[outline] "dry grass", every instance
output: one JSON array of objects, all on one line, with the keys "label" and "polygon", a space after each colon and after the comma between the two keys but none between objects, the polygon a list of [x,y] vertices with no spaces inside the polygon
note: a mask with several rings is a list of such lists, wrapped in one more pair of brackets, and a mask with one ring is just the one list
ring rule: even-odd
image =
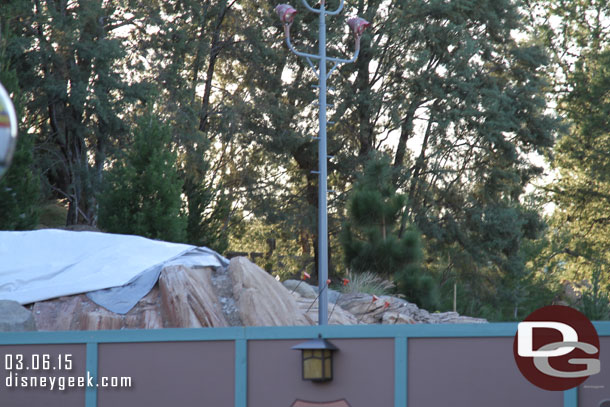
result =
[{"label": "dry grass", "polygon": [[391,294],[395,286],[393,282],[384,279],[370,272],[364,272],[360,273],[348,272],[347,278],[350,282],[341,287],[341,292],[346,294],[351,293],[364,293],[374,295],[387,295]]}]

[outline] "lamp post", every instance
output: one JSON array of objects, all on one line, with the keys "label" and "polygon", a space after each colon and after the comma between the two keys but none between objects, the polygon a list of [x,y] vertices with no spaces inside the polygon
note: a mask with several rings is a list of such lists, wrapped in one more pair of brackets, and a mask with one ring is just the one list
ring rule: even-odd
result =
[{"label": "lamp post", "polygon": [[[327,89],[326,84],[329,77],[338,66],[344,63],[352,63],[357,59],[360,48],[360,38],[365,28],[371,24],[359,17],[350,18],[347,22],[355,38],[355,55],[350,59],[333,58],[326,55],[326,15],[337,15],[343,8],[344,0],[340,0],[337,10],[331,11],[325,10],[325,0],[320,0],[320,8],[314,8],[309,5],[306,0],[302,0],[305,7],[310,11],[319,15],[319,49],[318,54],[313,54],[297,51],[293,46],[290,39],[290,29],[297,11],[291,6],[287,4],[278,5],[275,9],[283,24],[288,47],[295,54],[306,59],[318,78],[319,102],[319,132],[318,143],[319,167],[317,172],[319,177],[318,208],[318,251],[319,311],[318,315],[319,325],[328,325],[328,298],[327,294],[328,264],[327,188],[327,142],[326,131],[327,119],[326,112],[327,106],[326,93]],[[327,62],[335,64],[327,71]],[[314,66],[314,61],[318,61],[318,69]]]},{"label": "lamp post", "polygon": [[0,179],[9,167],[15,149],[17,137],[17,119],[15,110],[11,100],[8,94],[2,85],[0,83]]}]

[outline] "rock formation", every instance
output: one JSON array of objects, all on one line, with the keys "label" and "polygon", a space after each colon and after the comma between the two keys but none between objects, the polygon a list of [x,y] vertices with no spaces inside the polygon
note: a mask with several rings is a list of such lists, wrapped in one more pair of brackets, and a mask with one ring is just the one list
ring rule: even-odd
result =
[{"label": "rock formation", "polygon": [[0,332],[25,331],[35,331],[36,327],[34,319],[30,311],[15,301],[5,300],[0,300]]},{"label": "rock formation", "polygon": [[[270,326],[312,325],[317,323],[317,288],[298,281],[280,283],[259,267],[243,257],[233,258],[226,269],[203,267],[170,266],[163,269],[157,285],[126,314],[122,315],[111,312],[93,302],[85,294],[63,297],[35,303],[30,308],[38,330],[150,329],[176,327]],[[368,294],[343,294],[329,289],[329,296],[332,300],[329,306],[329,323],[342,325],[363,324],[463,323],[482,323],[486,320],[461,316],[454,312],[430,313],[400,298],[385,296],[374,297]],[[24,322],[23,329],[30,324]]]},{"label": "rock formation", "polygon": [[199,269],[180,266],[171,266],[162,270],[158,283],[161,294],[161,303],[164,326],[175,327],[222,327],[229,326],[222,312],[222,308],[213,288],[211,277],[212,271],[209,267]]},{"label": "rock formation", "polygon": [[296,300],[284,286],[259,267],[244,257],[238,257],[231,260],[228,269],[233,281],[233,293],[238,307],[241,320],[247,326],[278,326],[311,325],[312,321],[299,307]]},{"label": "rock formation", "polygon": [[[342,325],[352,325],[360,323],[354,315],[346,311],[335,303],[329,303],[328,309],[329,315],[329,324]],[[299,307],[302,312],[305,313],[314,324],[318,324],[318,302],[317,295],[313,298],[308,298],[302,297],[296,292],[293,293],[297,301]]]},{"label": "rock formation", "polygon": [[487,323],[485,319],[461,316],[456,312],[432,313],[419,308],[414,304],[400,298],[389,296],[380,296],[375,299],[372,295],[359,293],[354,294],[348,294],[340,296],[337,303],[364,323],[371,324],[375,324],[382,323],[386,324],[401,323],[429,323],[433,324],[442,323]]}]

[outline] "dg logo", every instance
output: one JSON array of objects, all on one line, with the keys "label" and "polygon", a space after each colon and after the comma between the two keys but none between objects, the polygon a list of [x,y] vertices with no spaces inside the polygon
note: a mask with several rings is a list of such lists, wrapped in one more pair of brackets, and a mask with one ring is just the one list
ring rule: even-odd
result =
[{"label": "dg logo", "polygon": [[[526,379],[535,385],[545,390],[558,391],[566,390],[579,386],[590,376],[599,373],[601,368],[599,358],[599,338],[593,325],[583,314],[572,308],[564,306],[548,306],[539,309],[530,314],[523,322],[519,323],[513,346],[515,360],[519,369]],[[610,407],[609,402],[600,406]]]}]

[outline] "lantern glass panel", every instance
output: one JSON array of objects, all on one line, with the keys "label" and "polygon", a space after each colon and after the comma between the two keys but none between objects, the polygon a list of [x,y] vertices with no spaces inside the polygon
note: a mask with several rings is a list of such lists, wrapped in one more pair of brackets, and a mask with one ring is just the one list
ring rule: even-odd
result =
[{"label": "lantern glass panel", "polygon": [[323,362],[320,358],[314,357],[303,360],[303,378],[307,380],[318,380],[324,377],[322,373],[322,362]]},{"label": "lantern glass panel", "polygon": [[325,358],[324,363],[324,378],[327,379],[331,379],[332,377],[332,360],[329,355],[329,357]]}]

